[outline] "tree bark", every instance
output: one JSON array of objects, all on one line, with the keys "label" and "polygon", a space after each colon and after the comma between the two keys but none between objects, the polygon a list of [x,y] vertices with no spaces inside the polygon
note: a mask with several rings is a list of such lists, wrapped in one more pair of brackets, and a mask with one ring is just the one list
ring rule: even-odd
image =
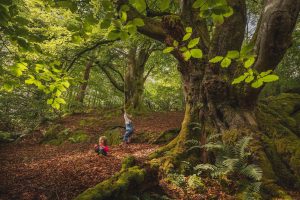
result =
[{"label": "tree bark", "polygon": [[142,47],[137,46],[130,49],[128,55],[127,60],[128,58],[128,63],[124,80],[125,86],[125,100],[126,108],[131,109],[137,110],[142,109],[143,105],[143,101],[144,83],[146,79],[147,73],[144,77],[145,69],[145,65],[151,53],[150,46]]},{"label": "tree bark", "polygon": [[93,65],[93,61],[88,61],[86,65],[82,84],[81,84],[79,92],[76,98],[76,100],[82,104],[83,104],[85,95],[86,94],[86,90],[88,83],[88,82],[90,75],[91,70]]}]

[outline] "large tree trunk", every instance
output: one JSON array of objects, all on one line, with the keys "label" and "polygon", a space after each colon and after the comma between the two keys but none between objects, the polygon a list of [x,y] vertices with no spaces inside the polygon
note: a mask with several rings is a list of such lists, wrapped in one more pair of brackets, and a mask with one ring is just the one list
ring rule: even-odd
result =
[{"label": "large tree trunk", "polygon": [[[142,43],[132,44],[127,53],[120,50],[116,52],[121,52],[125,57],[126,61],[126,65],[122,67],[124,67],[124,71],[119,71],[117,66],[114,65],[110,62],[102,64],[98,62],[98,65],[108,78],[114,87],[124,94],[125,98],[125,106],[127,110],[134,110],[136,111],[143,110],[144,106],[143,102],[144,84],[149,75],[155,66],[151,67],[145,74],[145,66],[148,59],[150,55],[153,50],[153,45],[144,42]],[[120,77],[119,81],[116,77]]]},{"label": "large tree trunk", "polygon": [[[223,56],[230,50],[240,50],[243,43],[246,23],[246,5],[245,0],[228,0],[229,5],[234,9],[234,14],[221,25],[216,26],[211,37],[208,33],[206,21],[197,18],[198,13],[193,11],[192,7],[193,1],[189,0],[182,0],[181,5],[181,18],[171,15],[163,17],[161,22],[153,18],[142,16],[133,9],[129,11],[129,19],[137,17],[143,18],[145,26],[138,28],[140,32],[164,43],[168,46],[172,46],[174,40],[181,41],[184,34],[185,27],[189,26],[193,27],[193,37],[200,37],[201,41],[198,46],[203,52],[205,56],[202,60],[196,59],[184,60],[181,52],[175,49],[172,53],[179,62],[179,70],[183,80],[186,103],[185,115],[179,135],[167,145],[161,148],[156,155],[159,159],[161,168],[168,171],[175,168],[180,169],[180,163],[183,159],[196,160],[196,156],[187,152],[186,140],[198,138],[204,144],[208,134],[222,133],[226,137],[234,137],[253,134],[255,141],[255,148],[257,155],[257,161],[262,165],[268,165],[272,168],[264,168],[264,180],[271,180],[276,182],[269,172],[275,167],[265,152],[268,147],[263,138],[264,134],[255,113],[258,97],[261,89],[254,89],[245,84],[234,87],[231,83],[233,79],[241,74],[241,66],[234,62],[229,68],[222,68],[217,64],[210,64],[208,60],[219,55]],[[259,73],[263,71],[272,70],[276,68],[290,44],[290,39],[300,8],[300,0],[266,0],[261,18],[252,42],[256,44],[255,52],[258,58],[253,68]],[[209,159],[205,151],[198,155],[198,160],[205,162]],[[286,163],[287,167],[291,169],[290,165]],[[295,172],[296,168],[290,171]],[[121,4],[125,1],[120,0]],[[297,152],[289,152],[293,154]]]},{"label": "large tree trunk", "polygon": [[126,108],[136,110],[141,110],[143,107],[143,99],[144,87],[144,83],[147,77],[145,76],[144,78],[145,66],[145,65],[150,55],[150,52],[149,48],[144,48],[136,46],[131,48],[130,49],[128,55],[128,64],[126,70],[124,81],[125,87],[125,100]]}]

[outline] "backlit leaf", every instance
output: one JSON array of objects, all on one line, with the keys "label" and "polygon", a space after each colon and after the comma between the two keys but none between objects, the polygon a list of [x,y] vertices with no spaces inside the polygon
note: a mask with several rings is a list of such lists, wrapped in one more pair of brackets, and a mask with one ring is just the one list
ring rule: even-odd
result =
[{"label": "backlit leaf", "polygon": [[202,50],[200,49],[192,49],[191,52],[192,57],[195,58],[202,58],[203,56]]},{"label": "backlit leaf", "polygon": [[220,67],[225,68],[229,67],[231,63],[231,59],[230,59],[226,57],[222,60],[221,65],[222,66]]}]

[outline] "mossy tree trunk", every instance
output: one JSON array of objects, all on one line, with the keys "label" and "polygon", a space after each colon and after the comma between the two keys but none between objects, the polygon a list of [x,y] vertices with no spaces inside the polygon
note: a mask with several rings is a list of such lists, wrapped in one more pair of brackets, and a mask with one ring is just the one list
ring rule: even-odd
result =
[{"label": "mossy tree trunk", "polygon": [[82,104],[83,104],[85,95],[86,93],[86,89],[88,85],[88,82],[90,75],[91,70],[93,65],[93,61],[88,61],[86,65],[84,74],[82,83],[80,87],[79,93],[77,95],[76,100]]},{"label": "mossy tree trunk", "polygon": [[140,46],[137,46],[133,47],[129,50],[128,57],[128,64],[126,70],[124,82],[125,84],[125,103],[127,108],[130,109],[137,110],[141,110],[143,106],[143,102],[144,84],[149,74],[153,68],[153,67],[150,68],[146,75],[144,75],[145,73],[145,66],[148,59],[150,55],[152,50],[150,45],[145,45],[144,47]]},{"label": "mossy tree trunk", "polygon": [[[128,12],[128,20],[139,17],[144,20],[145,26],[138,28],[139,32],[164,43],[168,46],[172,46],[174,40],[181,41],[185,33],[185,27],[189,26],[193,28],[193,33],[192,37],[200,37],[200,42],[197,47],[203,50],[203,59],[191,59],[185,62],[181,50],[175,49],[172,53],[179,63],[179,70],[183,80],[186,105],[185,114],[180,134],[171,142],[160,150],[159,154],[168,151],[167,155],[164,159],[163,167],[168,168],[172,168],[177,161],[187,157],[185,144],[186,140],[197,138],[203,143],[205,143],[206,135],[214,133],[222,133],[226,134],[237,131],[243,134],[247,134],[254,133],[257,142],[261,143],[260,135],[261,131],[259,128],[255,113],[258,97],[262,88],[258,89],[251,88],[248,84],[241,84],[235,87],[231,83],[237,76],[241,75],[241,67],[237,63],[233,62],[229,68],[222,68],[217,64],[212,64],[207,61],[219,55],[225,56],[228,51],[233,50],[240,50],[244,40],[245,32],[245,28],[247,23],[246,14],[246,0],[228,0],[228,4],[233,8],[234,14],[225,20],[223,24],[219,25],[210,33],[206,21],[198,17],[198,12],[192,8],[193,0],[183,0],[179,2],[181,6],[180,18],[178,15],[165,15],[159,20],[150,16],[144,16],[139,13],[132,7]],[[281,60],[291,43],[291,37],[300,9],[300,1],[292,0],[268,0],[264,2],[264,7],[255,33],[251,41],[255,45],[254,53],[258,56],[253,68],[259,72],[275,69]],[[202,161],[206,162],[208,158],[205,152],[201,152],[201,156],[198,154]],[[118,6],[128,2],[125,0],[118,0]],[[200,126],[200,129],[195,129],[195,126]],[[173,156],[169,156],[171,151]]]}]

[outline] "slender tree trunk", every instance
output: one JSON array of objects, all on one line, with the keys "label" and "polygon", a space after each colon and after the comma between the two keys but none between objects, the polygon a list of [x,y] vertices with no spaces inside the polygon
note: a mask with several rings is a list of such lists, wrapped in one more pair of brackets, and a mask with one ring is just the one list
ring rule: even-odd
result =
[{"label": "slender tree trunk", "polygon": [[81,102],[79,103],[83,104],[85,95],[86,94],[86,90],[88,83],[88,81],[90,77],[90,73],[93,65],[93,61],[88,61],[88,63],[86,65],[82,84],[81,84],[79,92],[76,98],[76,101]]}]

